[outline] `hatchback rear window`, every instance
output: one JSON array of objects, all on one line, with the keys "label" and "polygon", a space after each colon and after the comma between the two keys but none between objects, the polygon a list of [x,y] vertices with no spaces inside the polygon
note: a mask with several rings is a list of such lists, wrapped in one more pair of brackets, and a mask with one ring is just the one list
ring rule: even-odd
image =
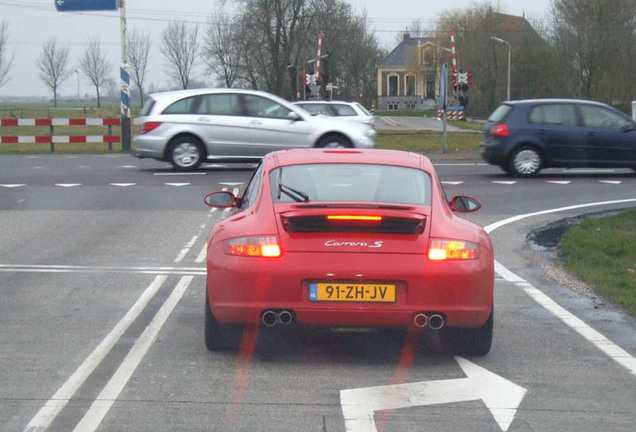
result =
[{"label": "hatchback rear window", "polygon": [[369,202],[416,205],[430,205],[431,197],[431,179],[427,173],[417,169],[387,165],[363,164],[303,164],[279,168],[270,173],[270,181],[274,202],[343,202]]},{"label": "hatchback rear window", "polygon": [[489,122],[500,122],[504,120],[512,109],[512,105],[502,104],[493,112],[491,114],[488,119]]}]

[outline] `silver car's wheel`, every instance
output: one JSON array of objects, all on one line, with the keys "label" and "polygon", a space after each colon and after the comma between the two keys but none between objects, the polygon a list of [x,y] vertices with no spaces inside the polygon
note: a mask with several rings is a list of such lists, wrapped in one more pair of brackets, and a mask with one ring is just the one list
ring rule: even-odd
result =
[{"label": "silver car's wheel", "polygon": [[350,143],[344,138],[340,136],[336,135],[329,135],[322,138],[317,143],[316,147],[325,148],[346,148],[351,147]]},{"label": "silver car's wheel", "polygon": [[171,143],[168,156],[170,161],[177,170],[184,171],[189,171],[197,169],[203,161],[204,156],[203,147],[200,141],[192,137],[178,137]]},{"label": "silver car's wheel", "polygon": [[510,172],[521,177],[527,177],[536,175],[542,167],[542,157],[539,151],[533,147],[526,146],[518,149],[513,152],[510,162]]}]

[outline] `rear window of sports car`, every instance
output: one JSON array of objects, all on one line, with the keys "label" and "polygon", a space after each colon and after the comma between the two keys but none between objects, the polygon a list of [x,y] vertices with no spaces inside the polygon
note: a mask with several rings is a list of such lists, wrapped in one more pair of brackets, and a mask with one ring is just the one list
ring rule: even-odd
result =
[{"label": "rear window of sports car", "polygon": [[370,202],[415,205],[430,205],[431,197],[431,179],[428,173],[417,169],[387,165],[365,164],[302,164],[282,167],[274,170],[270,173],[271,194],[275,203],[309,202]]}]

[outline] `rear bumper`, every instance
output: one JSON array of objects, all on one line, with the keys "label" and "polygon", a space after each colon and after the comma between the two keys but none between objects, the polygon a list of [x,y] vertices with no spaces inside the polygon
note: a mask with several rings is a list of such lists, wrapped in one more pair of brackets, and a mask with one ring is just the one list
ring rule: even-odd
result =
[{"label": "rear bumper", "polygon": [[[438,313],[443,315],[448,326],[473,328],[481,327],[487,320],[493,305],[494,272],[492,257],[479,260],[459,262],[432,262],[420,255],[392,254],[372,254],[363,260],[355,259],[356,269],[351,269],[351,254],[322,254],[288,253],[276,259],[242,258],[225,256],[208,258],[208,288],[211,308],[217,320],[224,323],[260,323],[263,312],[269,310],[291,310],[297,323],[322,326],[405,327],[411,324],[417,313]],[[309,293],[311,282],[383,283],[396,284],[396,301],[391,303],[311,301]],[[327,269],[321,273],[315,269]]]}]

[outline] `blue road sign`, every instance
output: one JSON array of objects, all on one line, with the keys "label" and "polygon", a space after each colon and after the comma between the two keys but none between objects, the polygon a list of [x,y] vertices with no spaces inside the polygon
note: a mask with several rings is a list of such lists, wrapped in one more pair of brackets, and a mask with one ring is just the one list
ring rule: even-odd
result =
[{"label": "blue road sign", "polygon": [[117,0],[55,0],[55,6],[57,10],[61,12],[66,11],[78,11],[101,10],[117,10]]}]

